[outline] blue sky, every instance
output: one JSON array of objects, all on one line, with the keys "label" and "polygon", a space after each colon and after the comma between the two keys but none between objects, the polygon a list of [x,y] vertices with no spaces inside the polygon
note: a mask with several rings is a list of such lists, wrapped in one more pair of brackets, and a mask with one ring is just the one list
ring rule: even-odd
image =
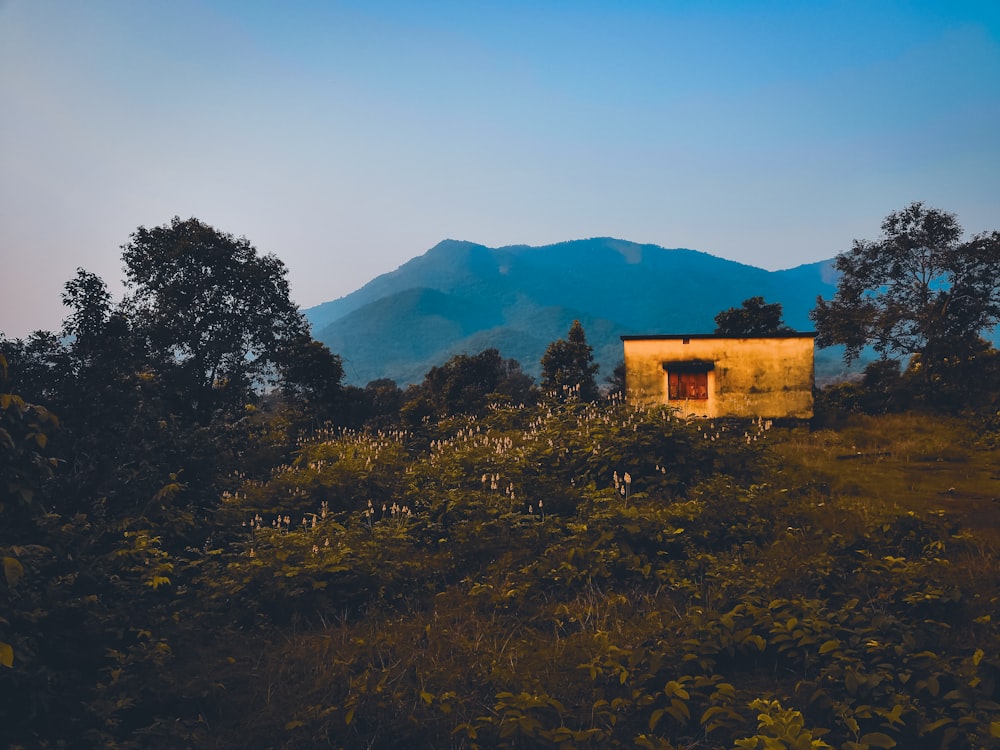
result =
[{"label": "blue sky", "polygon": [[849,248],[854,238],[875,238],[883,216],[916,200],[954,212],[969,233],[1000,228],[1000,10],[999,2],[810,1],[651,1],[269,2],[250,0],[0,0],[0,329],[10,337],[58,327],[64,313],[58,295],[79,266],[100,274],[119,293],[120,247],[135,229],[193,216],[279,256],[288,268],[294,301],[305,307],[344,295],[449,237],[490,245],[543,244],[598,235],[693,249],[774,270],[827,258]]}]

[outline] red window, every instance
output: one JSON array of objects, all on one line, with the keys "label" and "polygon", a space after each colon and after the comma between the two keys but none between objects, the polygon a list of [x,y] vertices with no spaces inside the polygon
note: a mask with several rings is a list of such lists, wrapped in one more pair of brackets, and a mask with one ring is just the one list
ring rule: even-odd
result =
[{"label": "red window", "polygon": [[669,393],[669,400],[678,400],[708,399],[708,371],[694,372],[673,372],[668,373]]}]

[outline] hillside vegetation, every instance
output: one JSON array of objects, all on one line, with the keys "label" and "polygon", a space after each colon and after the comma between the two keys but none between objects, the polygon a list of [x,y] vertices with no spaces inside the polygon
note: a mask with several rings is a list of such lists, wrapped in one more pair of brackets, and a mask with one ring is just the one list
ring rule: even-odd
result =
[{"label": "hillside vegetation", "polygon": [[[183,484],[167,485],[154,500],[164,508],[160,528],[130,529],[86,570],[55,572],[40,547],[20,550],[21,575],[7,574],[9,593],[21,599],[15,647],[30,669],[5,670],[7,727],[14,746],[269,748],[360,747],[942,748],[993,747],[999,740],[1000,633],[996,620],[1000,574],[998,425],[912,414],[852,418],[837,429],[678,419],[666,409],[573,403],[494,408],[481,417],[450,417],[413,431],[318,431],[269,472],[231,475],[216,512],[202,520],[197,544],[170,543],[183,521],[167,511]],[[64,551],[84,546],[99,518],[48,514],[38,521]],[[77,641],[48,654],[46,622],[70,614],[81,629]],[[114,612],[109,595],[128,603]]]},{"label": "hillside vegetation", "polygon": [[[409,435],[315,437],[293,463],[239,489],[228,505],[235,518],[262,514],[241,552],[213,577],[265,633],[287,622],[264,655],[228,654],[256,677],[231,729],[269,738],[263,746],[492,747],[987,747],[997,743],[998,647],[997,450],[968,443],[972,435],[961,423],[906,416],[858,421],[837,432],[678,421],[665,411],[609,406],[496,412],[483,420],[457,420],[437,426],[424,449],[415,451]],[[286,511],[299,522],[267,523]]]},{"label": "hillside vegetation", "polygon": [[[540,384],[496,348],[454,355],[404,390],[388,379],[344,387],[346,361],[309,335],[308,323],[291,301],[281,261],[195,219],[135,231],[123,248],[126,295],[115,303],[103,279],[82,269],[65,285],[63,330],[0,343],[0,744],[16,750],[227,748],[613,748],[806,750],[994,748],[1000,745],[1000,391],[1000,356],[985,338],[1000,320],[1000,232],[959,243],[953,216],[915,204],[884,222],[885,237],[838,257],[842,283],[832,301],[817,303],[817,333],[855,358],[868,345],[890,356],[867,366],[861,379],[816,391],[816,418],[807,424],[681,418],[666,406],[645,409],[621,402],[629,372],[621,366],[599,387],[594,352],[579,319],[540,356]],[[780,305],[756,296],[714,318],[722,331],[783,331]],[[945,228],[940,248],[920,243],[926,226]],[[924,270],[919,306],[900,303],[915,295],[911,269]],[[450,309],[443,295],[417,295],[417,303]],[[873,278],[870,254],[896,259]]]}]

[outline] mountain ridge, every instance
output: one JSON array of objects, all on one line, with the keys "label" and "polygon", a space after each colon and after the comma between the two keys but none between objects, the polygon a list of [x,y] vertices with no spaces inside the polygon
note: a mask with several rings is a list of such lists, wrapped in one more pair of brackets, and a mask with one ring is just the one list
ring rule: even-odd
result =
[{"label": "mountain ridge", "polygon": [[[473,242],[447,239],[347,295],[304,310],[316,337],[344,359],[346,382],[361,385],[378,378],[391,378],[402,386],[420,381],[428,370],[458,353],[474,354],[494,345],[505,358],[517,359],[526,373],[538,377],[541,356],[549,342],[564,337],[573,320],[580,319],[601,368],[599,378],[609,375],[622,356],[620,335],[713,331],[715,314],[755,295],[783,305],[786,323],[797,330],[810,330],[809,313],[818,295],[832,296],[836,277],[832,260],[809,263],[774,272],[686,248],[667,248],[601,236],[540,246],[516,245],[493,248]],[[820,358],[826,370],[841,367],[834,357]]]}]

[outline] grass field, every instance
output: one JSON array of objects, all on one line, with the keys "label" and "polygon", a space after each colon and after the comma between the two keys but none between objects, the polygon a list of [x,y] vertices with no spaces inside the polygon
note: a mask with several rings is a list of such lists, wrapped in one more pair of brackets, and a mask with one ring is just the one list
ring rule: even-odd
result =
[{"label": "grass field", "polygon": [[787,481],[803,485],[821,485],[844,504],[865,503],[873,514],[897,514],[900,510],[939,514],[984,531],[992,529],[1000,540],[1000,448],[966,421],[954,418],[908,413],[910,414],[853,417],[837,429],[792,429],[774,432],[773,444]]}]

